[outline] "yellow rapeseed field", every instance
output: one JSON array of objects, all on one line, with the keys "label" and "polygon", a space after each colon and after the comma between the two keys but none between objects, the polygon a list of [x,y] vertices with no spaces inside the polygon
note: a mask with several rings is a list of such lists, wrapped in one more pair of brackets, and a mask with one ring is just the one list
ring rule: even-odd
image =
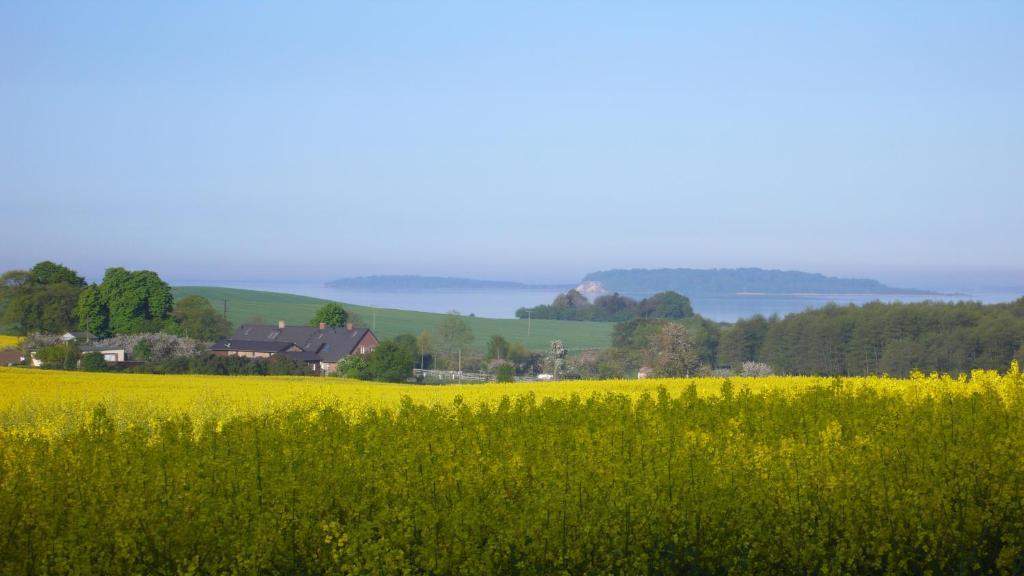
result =
[{"label": "yellow rapeseed field", "polygon": [[0,335],[0,350],[8,348],[13,348],[19,346],[21,339],[20,337],[4,335]]},{"label": "yellow rapeseed field", "polygon": [[[170,417],[185,415],[198,422],[213,419],[221,421],[237,416],[267,413],[299,407],[315,410],[329,406],[356,416],[367,409],[397,409],[405,398],[424,406],[450,406],[457,401],[473,407],[528,395],[537,400],[622,394],[635,400],[646,394],[656,395],[662,388],[675,397],[693,386],[698,395],[705,397],[720,394],[727,379],[718,377],[632,380],[582,380],[550,382],[467,384],[441,386],[379,383],[323,377],[168,375],[73,372],[0,367],[0,431],[48,435],[79,426],[99,404],[122,426],[153,422]],[[991,387],[1005,395],[1017,389],[1012,383],[1022,377],[1015,363],[1005,375],[992,370],[957,376],[916,374],[907,380],[876,376],[844,378],[794,376],[736,377],[728,379],[732,391],[769,392],[790,395],[815,387],[840,386],[849,390],[868,388],[884,394],[895,394],[909,400],[929,397],[940,392],[966,395]]]},{"label": "yellow rapeseed field", "polygon": [[814,573],[818,574],[931,573],[1024,574],[1024,380],[1016,363],[1005,373],[980,371],[960,377],[916,374],[908,379],[784,377],[595,381],[429,386],[366,383],[332,378],[169,376],[0,369],[0,527],[0,574],[409,574]]}]

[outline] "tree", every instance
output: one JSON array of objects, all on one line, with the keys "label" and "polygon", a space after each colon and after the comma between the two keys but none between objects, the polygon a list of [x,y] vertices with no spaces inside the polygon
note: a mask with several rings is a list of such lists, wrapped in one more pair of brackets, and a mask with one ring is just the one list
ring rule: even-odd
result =
[{"label": "tree", "polygon": [[348,318],[348,314],[340,304],[331,302],[324,305],[319,308],[310,322],[310,326],[318,326],[323,323],[330,327],[338,328],[344,325]]},{"label": "tree", "polygon": [[668,291],[655,294],[642,300],[638,305],[639,315],[645,318],[682,319],[694,316],[694,312],[689,298],[673,291]]},{"label": "tree", "polygon": [[22,270],[11,270],[0,275],[0,319],[4,318],[6,308],[11,299],[19,288],[28,281],[29,272]]},{"label": "tree", "polygon": [[132,348],[132,359],[140,361],[147,361],[152,357],[153,351],[151,343],[147,340],[141,340]]},{"label": "tree", "polygon": [[66,342],[44,347],[36,352],[36,357],[42,364],[42,368],[48,369],[69,370],[76,370],[80,352],[78,346],[73,342]]},{"label": "tree", "polygon": [[505,362],[499,366],[496,372],[496,381],[501,383],[514,382],[515,378],[515,368],[510,362]]},{"label": "tree", "polygon": [[367,359],[362,355],[350,355],[338,361],[334,375],[341,378],[360,379],[362,380],[371,379]]},{"label": "tree", "polygon": [[74,287],[81,288],[85,286],[85,280],[73,270],[62,265],[49,261],[44,261],[37,264],[30,269],[28,279],[28,284],[42,285],[67,284]]},{"label": "tree", "polygon": [[532,356],[528,349],[520,342],[514,342],[509,345],[507,353],[506,359],[512,362],[518,366],[523,366],[531,362]]},{"label": "tree", "polygon": [[414,360],[413,356],[409,351],[393,341],[385,341],[380,343],[369,356],[368,369],[374,380],[389,382],[404,382],[411,376]]},{"label": "tree", "polygon": [[425,370],[425,357],[433,352],[433,339],[431,333],[424,329],[416,338],[417,350],[420,356],[420,368]]},{"label": "tree", "polygon": [[418,354],[417,338],[409,334],[400,334],[392,339],[403,351],[403,353],[407,353],[410,358],[412,358],[414,364],[415,358]]},{"label": "tree", "polygon": [[488,341],[487,348],[487,359],[507,359],[510,346],[509,342],[503,337],[499,335],[492,335]]},{"label": "tree", "polygon": [[699,364],[699,358],[692,340],[684,327],[676,323],[667,323],[653,340],[653,353],[652,366],[657,376],[662,377],[687,377],[696,371]]},{"label": "tree", "polygon": [[474,340],[473,332],[466,320],[461,317],[458,312],[452,311],[440,323],[438,329],[438,346],[448,365],[452,364],[456,355],[463,349],[468,347]]},{"label": "tree", "polygon": [[203,341],[213,341],[230,334],[232,328],[230,322],[221,314],[216,311],[207,298],[197,295],[190,295],[176,302],[171,316],[175,322],[177,334]]},{"label": "tree", "polygon": [[108,315],[98,287],[94,284],[84,288],[79,294],[76,305],[75,314],[78,320],[78,325],[81,330],[91,333],[99,338],[109,335]]},{"label": "tree", "polygon": [[170,286],[160,279],[156,273],[149,271],[129,271],[123,268],[109,268],[106,272],[102,281],[97,287],[102,308],[105,313],[108,331],[113,334],[128,334],[146,332],[158,332],[167,328],[173,306],[173,298]]},{"label": "tree", "polygon": [[662,292],[640,301],[615,293],[597,297],[592,304],[582,294],[575,290],[571,290],[563,294],[559,294],[551,304],[519,309],[516,313],[517,318],[558,319],[584,321],[608,321],[621,322],[636,318],[682,319],[695,316],[688,298],[675,292]]},{"label": "tree", "polygon": [[102,353],[98,352],[91,352],[83,355],[82,356],[79,362],[79,369],[83,371],[92,372],[98,372],[105,371],[109,368]]},{"label": "tree", "polygon": [[617,348],[628,349],[650,349],[652,339],[659,333],[667,322],[660,319],[643,319],[637,318],[618,323],[613,327],[612,338],[612,345]]},{"label": "tree", "polygon": [[561,340],[555,340],[550,343],[549,362],[552,373],[556,379],[560,376],[565,363],[565,359],[567,355],[567,351]]},{"label": "tree", "polygon": [[621,295],[617,293],[600,296],[594,302],[593,307],[595,312],[590,320],[601,321],[621,320],[633,315],[637,302],[630,298]]},{"label": "tree", "polygon": [[36,264],[30,271],[9,271],[0,278],[0,307],[2,314],[0,321],[16,325],[18,331],[24,334],[35,332],[60,333],[73,329],[76,325],[75,312],[78,297],[85,280],[70,268],[47,261]]},{"label": "tree", "polygon": [[80,288],[64,283],[51,285],[35,285],[27,284],[19,288],[8,301],[4,313],[4,322],[18,325],[19,332],[26,334],[31,332],[62,333],[75,328],[75,312]]}]

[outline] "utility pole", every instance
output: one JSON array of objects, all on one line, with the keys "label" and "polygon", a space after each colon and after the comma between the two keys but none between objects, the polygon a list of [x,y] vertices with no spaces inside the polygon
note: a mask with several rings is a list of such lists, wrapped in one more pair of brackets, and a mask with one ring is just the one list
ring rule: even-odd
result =
[{"label": "utility pole", "polygon": [[458,366],[459,382],[461,385],[462,381],[462,375],[461,354],[461,348],[459,348],[458,353]]},{"label": "utility pole", "polygon": [[228,313],[228,301],[227,299],[223,299],[223,314],[226,320]]},{"label": "utility pole", "polygon": [[528,311],[528,337],[531,336],[532,328],[532,311]]},{"label": "utility pole", "polygon": [[372,314],[372,329],[375,333],[376,330],[375,323],[376,314],[376,311],[377,310],[373,309]]}]

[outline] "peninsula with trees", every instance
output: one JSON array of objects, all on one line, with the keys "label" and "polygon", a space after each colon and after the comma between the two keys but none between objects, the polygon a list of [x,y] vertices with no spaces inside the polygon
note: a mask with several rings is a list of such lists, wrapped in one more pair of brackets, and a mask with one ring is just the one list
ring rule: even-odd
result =
[{"label": "peninsula with trees", "polygon": [[935,292],[889,286],[873,279],[828,277],[822,274],[797,271],[772,270],[757,268],[726,268],[704,269],[680,268],[638,269],[615,269],[590,273],[583,278],[582,284],[591,287],[596,285],[606,293],[618,293],[636,297],[641,297],[665,291],[672,291],[692,297],[758,294],[781,295],[835,295],[848,294],[891,295],[940,295]]}]

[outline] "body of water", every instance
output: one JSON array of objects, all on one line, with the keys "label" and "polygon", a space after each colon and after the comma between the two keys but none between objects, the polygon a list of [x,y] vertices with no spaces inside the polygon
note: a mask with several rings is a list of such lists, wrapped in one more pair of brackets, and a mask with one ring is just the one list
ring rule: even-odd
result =
[{"label": "body of water", "polygon": [[[367,306],[442,313],[455,310],[465,315],[473,314],[480,317],[501,318],[513,318],[517,308],[551,303],[558,294],[559,290],[420,291],[372,292],[342,290],[315,283],[272,283],[250,282],[242,283],[219,284],[226,287],[296,294]],[[1010,302],[1024,295],[1004,292],[981,292],[967,295],[936,296],[857,294],[835,295],[778,295],[750,294],[691,298],[694,310],[706,318],[717,321],[730,322],[760,314],[766,316],[777,314],[782,316],[812,308],[819,308],[831,302],[841,305],[852,304],[863,304],[874,301],[893,302],[919,302],[929,300],[943,300],[948,301],[971,300],[987,303]]]}]

